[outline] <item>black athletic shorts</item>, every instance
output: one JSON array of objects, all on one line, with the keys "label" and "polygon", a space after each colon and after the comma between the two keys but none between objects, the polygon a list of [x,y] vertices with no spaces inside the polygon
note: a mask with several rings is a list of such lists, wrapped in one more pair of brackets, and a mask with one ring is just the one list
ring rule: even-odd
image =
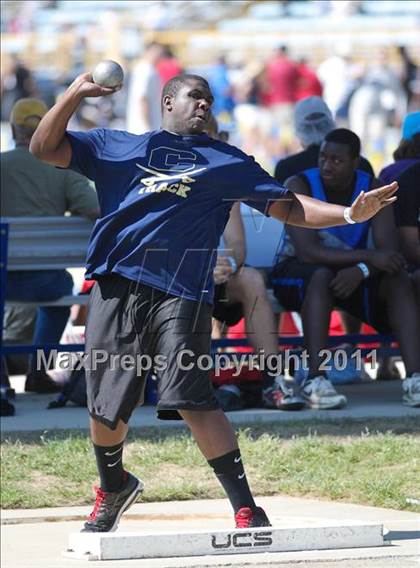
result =
[{"label": "black athletic shorts", "polygon": [[227,295],[226,282],[215,286],[214,296],[213,317],[229,326],[235,325],[244,317],[243,308],[241,303],[230,303]]},{"label": "black athletic shorts", "polygon": [[[300,312],[303,304],[306,292],[315,271],[326,266],[299,262],[295,257],[284,260],[276,265],[270,275],[270,281],[277,299],[285,310]],[[334,299],[334,306],[344,311],[375,328],[378,332],[387,334],[392,332],[388,321],[386,303],[380,297],[379,290],[381,279],[381,274],[365,280],[349,297],[342,299],[338,297]]]},{"label": "black athletic shorts", "polygon": [[[157,377],[158,404],[158,417],[162,419],[181,419],[177,410],[213,410],[219,408],[209,377],[208,356],[210,352],[212,305],[169,295],[164,292],[114,274],[99,278],[90,295],[86,335],[86,367],[88,408],[91,416],[114,430],[120,419],[127,423],[135,407],[143,403],[145,385],[148,373],[153,370]],[[205,357],[204,366],[196,363],[201,354]]]}]

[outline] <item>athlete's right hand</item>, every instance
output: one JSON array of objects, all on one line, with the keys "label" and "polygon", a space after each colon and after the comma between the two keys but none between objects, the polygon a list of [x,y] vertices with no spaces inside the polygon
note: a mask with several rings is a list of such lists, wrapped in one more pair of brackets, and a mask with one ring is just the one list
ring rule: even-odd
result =
[{"label": "athlete's right hand", "polygon": [[69,89],[77,90],[77,93],[83,96],[83,98],[87,97],[91,97],[108,96],[116,92],[121,89],[121,85],[114,88],[109,88],[103,87],[93,82],[92,73],[88,72],[82,74],[77,77],[70,86]]}]

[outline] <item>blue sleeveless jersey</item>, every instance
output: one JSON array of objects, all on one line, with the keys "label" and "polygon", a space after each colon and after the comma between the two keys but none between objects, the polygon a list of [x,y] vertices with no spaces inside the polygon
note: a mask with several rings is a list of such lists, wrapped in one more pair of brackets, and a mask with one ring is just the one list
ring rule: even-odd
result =
[{"label": "blue sleeveless jersey", "polygon": [[[351,224],[323,229],[321,230],[331,234],[346,244],[351,248],[366,248],[367,244],[369,230],[371,222],[367,221],[363,223]],[[322,182],[319,168],[312,168],[302,172],[310,186],[312,195],[315,198],[325,202],[327,201]],[[351,200],[352,203],[362,191],[366,192],[370,190],[372,179],[370,175],[360,170],[356,170],[356,180]]]}]

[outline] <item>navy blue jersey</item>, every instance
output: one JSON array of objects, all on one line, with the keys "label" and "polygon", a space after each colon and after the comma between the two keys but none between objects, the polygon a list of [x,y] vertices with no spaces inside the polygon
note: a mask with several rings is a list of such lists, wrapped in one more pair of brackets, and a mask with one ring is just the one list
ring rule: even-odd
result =
[{"label": "navy blue jersey", "polygon": [[266,214],[272,200],[290,198],[289,193],[270,177],[253,159],[231,145],[211,139],[206,134],[185,136],[177,135],[164,130],[150,132],[140,136],[121,131],[97,129],[87,132],[67,132],[72,149],[71,168],[83,174],[95,182],[101,209],[101,218],[96,222],[88,249],[86,278],[92,278],[111,273],[117,273],[129,279],[138,281],[177,296],[213,302],[213,271],[219,240],[228,219],[231,206],[239,199]]}]

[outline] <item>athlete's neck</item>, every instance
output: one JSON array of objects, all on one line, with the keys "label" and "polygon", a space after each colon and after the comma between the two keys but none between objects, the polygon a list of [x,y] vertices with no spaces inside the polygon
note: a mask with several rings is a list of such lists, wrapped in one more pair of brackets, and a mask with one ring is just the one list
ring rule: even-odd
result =
[{"label": "athlete's neck", "polygon": [[195,132],[187,131],[181,130],[183,131],[177,131],[173,129],[167,128],[164,126],[162,126],[162,129],[169,133],[173,135],[180,136],[198,136],[203,134],[203,132]]},{"label": "athlete's neck", "polygon": [[191,136],[200,135],[204,132],[193,130],[187,129],[184,124],[178,124],[175,122],[169,121],[164,119],[162,122],[162,129],[172,134],[182,136]]}]

